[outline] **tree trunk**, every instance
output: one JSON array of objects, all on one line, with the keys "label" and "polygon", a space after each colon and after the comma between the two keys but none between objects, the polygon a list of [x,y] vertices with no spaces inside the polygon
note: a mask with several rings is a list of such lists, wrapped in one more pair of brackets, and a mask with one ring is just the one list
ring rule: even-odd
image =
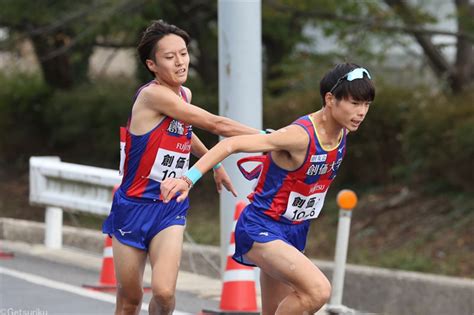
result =
[{"label": "tree trunk", "polygon": [[31,38],[44,78],[48,85],[60,89],[68,89],[72,87],[74,80],[68,53],[63,53],[50,58],[53,52],[65,45],[68,37],[63,34],[55,33],[54,34],[45,36],[41,35],[31,36]]},{"label": "tree trunk", "polygon": [[[451,65],[433,43],[430,37],[413,31],[412,34],[422,48],[431,65],[432,70],[439,76],[446,78],[451,90],[455,95],[461,92],[474,81],[473,67],[473,49],[471,41],[463,35],[459,35],[457,39],[457,44],[456,59],[454,65]],[[458,33],[465,34],[469,32],[468,25],[474,17],[474,4],[470,4],[468,0],[454,0],[457,9]],[[414,17],[409,6],[405,0],[385,0],[386,3],[394,9],[408,26],[417,26],[417,22]]]},{"label": "tree trunk", "polygon": [[[445,76],[449,73],[450,69],[450,65],[446,59],[435,45],[431,42],[431,37],[415,31],[411,33],[422,48],[425,54],[428,58],[431,66],[434,72],[439,76]],[[385,2],[397,12],[407,26],[416,26],[419,24],[416,20],[412,13],[410,6],[403,0],[385,0]]]},{"label": "tree trunk", "polygon": [[[473,46],[471,42],[463,36],[459,36],[457,42],[457,51],[454,71],[451,80],[451,87],[454,93],[458,93],[466,89],[473,79],[473,69],[474,65],[473,60]],[[469,4],[469,0],[454,0],[457,8],[458,20],[458,31],[463,33],[468,32],[467,25],[470,20],[474,19],[474,4]]]}]

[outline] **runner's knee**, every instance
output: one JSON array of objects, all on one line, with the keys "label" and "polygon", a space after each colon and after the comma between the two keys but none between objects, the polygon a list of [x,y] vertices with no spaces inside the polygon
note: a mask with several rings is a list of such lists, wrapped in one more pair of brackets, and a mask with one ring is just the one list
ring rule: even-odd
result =
[{"label": "runner's knee", "polygon": [[319,293],[319,297],[321,305],[321,306],[328,302],[330,298],[331,294],[331,289],[332,291],[331,284],[329,283],[330,282],[326,280],[324,284],[320,287]]},{"label": "runner's knee", "polygon": [[174,300],[174,295],[175,293],[173,289],[162,287],[153,287],[152,290],[153,296],[156,301],[161,305],[168,305],[173,304]]},{"label": "runner's knee", "polygon": [[331,293],[331,286],[328,280],[324,279],[320,284],[311,290],[300,295],[302,301],[308,310],[312,310],[314,311],[318,310],[325,304],[329,301]]},{"label": "runner's knee", "polygon": [[142,299],[137,297],[132,297],[134,298],[124,298],[122,301],[122,312],[125,314],[134,314],[138,311],[137,310],[141,308],[141,305]]},{"label": "runner's knee", "polygon": [[125,289],[119,289],[118,292],[119,298],[121,299],[122,303],[122,307],[124,311],[127,311],[135,309],[142,306],[141,305],[143,295],[143,291],[142,290],[132,291],[134,292],[123,290]]}]

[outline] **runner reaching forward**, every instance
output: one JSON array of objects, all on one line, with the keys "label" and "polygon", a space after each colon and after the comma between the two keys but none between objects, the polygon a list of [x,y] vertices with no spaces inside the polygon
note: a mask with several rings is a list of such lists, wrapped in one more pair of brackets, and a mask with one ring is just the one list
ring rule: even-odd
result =
[{"label": "runner reaching forward", "polygon": [[[165,203],[181,202],[186,199],[190,189],[203,174],[231,154],[239,152],[269,152],[264,159],[261,173],[255,190],[249,197],[250,203],[240,216],[235,231],[236,248],[233,257],[237,262],[247,265],[255,265],[261,268],[262,314],[312,314],[321,308],[329,299],[331,289],[329,281],[319,269],[302,253],[305,246],[310,220],[317,218],[323,206],[326,193],[340,166],[346,150],[346,137],[348,132],[357,130],[364,119],[375,96],[375,89],[368,71],[354,64],[338,64],[323,77],[320,83],[320,92],[323,104],[322,109],[299,118],[290,125],[268,135],[247,135],[228,138],[220,142],[207,153],[188,171],[179,179],[167,179],[162,183],[161,190]],[[181,194],[175,199],[176,192]]]}]

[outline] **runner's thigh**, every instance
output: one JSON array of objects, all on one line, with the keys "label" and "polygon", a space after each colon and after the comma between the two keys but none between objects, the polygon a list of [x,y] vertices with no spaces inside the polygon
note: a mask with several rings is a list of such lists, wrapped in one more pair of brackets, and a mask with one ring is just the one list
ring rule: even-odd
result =
[{"label": "runner's thigh", "polygon": [[173,225],[161,231],[154,237],[150,243],[149,250],[150,261],[152,268],[152,285],[155,290],[161,288],[168,289],[172,288],[174,292],[181,258],[183,238],[184,229],[185,227],[181,225]]},{"label": "runner's thigh", "polygon": [[136,290],[141,292],[142,288],[142,281],[144,269],[146,261],[146,252],[142,250],[120,243],[114,236],[112,241],[114,262],[117,280],[124,291],[134,291]]},{"label": "runner's thigh", "polygon": [[328,280],[322,272],[303,254],[294,247],[280,240],[277,240],[265,243],[254,243],[251,249],[245,256],[257,265],[266,273],[270,276],[287,284],[295,290],[301,292],[312,292],[328,284]]}]

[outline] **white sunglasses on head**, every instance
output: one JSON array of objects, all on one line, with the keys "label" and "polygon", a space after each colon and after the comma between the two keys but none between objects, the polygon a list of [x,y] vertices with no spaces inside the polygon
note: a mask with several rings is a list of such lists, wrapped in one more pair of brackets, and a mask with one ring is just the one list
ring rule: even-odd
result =
[{"label": "white sunglasses on head", "polygon": [[343,80],[352,81],[358,79],[363,79],[365,73],[369,80],[371,80],[371,77],[368,71],[364,68],[356,68],[347,73],[338,79],[335,85],[331,88],[330,93],[334,93],[333,92],[341,83]]}]

